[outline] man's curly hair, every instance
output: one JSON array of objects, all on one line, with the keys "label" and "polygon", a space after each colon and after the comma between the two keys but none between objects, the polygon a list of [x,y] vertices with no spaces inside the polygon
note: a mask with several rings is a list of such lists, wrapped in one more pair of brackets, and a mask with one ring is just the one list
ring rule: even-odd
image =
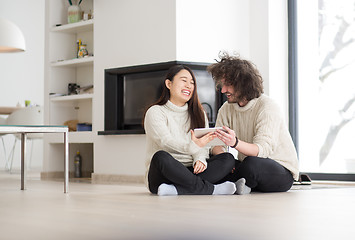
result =
[{"label": "man's curly hair", "polygon": [[207,71],[211,74],[216,83],[217,88],[222,86],[222,79],[225,85],[229,86],[233,86],[235,91],[238,93],[238,100],[245,100],[249,101],[255,98],[260,97],[263,92],[263,80],[260,74],[255,65],[251,62],[240,58],[239,55],[235,56],[230,56],[227,52],[223,52],[218,55],[221,60],[207,67]]}]

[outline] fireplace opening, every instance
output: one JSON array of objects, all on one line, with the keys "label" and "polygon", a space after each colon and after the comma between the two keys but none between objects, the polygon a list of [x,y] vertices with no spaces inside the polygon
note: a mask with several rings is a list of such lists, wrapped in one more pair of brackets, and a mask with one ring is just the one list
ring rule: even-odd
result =
[{"label": "fireplace opening", "polygon": [[162,90],[162,85],[164,82],[167,71],[171,66],[179,64],[185,65],[192,69],[196,77],[197,91],[200,100],[209,120],[210,126],[214,126],[216,119],[217,112],[219,108],[225,100],[222,94],[215,87],[214,81],[211,76],[206,70],[209,63],[183,62],[178,61],[168,62],[109,69],[105,69],[105,127],[104,131],[99,131],[98,135],[135,134],[144,134],[144,130],[142,126],[142,121],[144,113],[148,107],[160,97]]}]

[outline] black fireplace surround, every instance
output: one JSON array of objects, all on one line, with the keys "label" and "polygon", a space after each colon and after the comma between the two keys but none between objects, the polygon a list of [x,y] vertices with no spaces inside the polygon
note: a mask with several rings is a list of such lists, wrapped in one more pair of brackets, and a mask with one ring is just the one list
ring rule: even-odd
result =
[{"label": "black fireplace surround", "polygon": [[109,69],[105,69],[105,96],[104,131],[98,131],[99,135],[139,134],[144,134],[144,130],[142,126],[142,119],[145,111],[152,103],[158,99],[161,93],[162,86],[165,80],[165,76],[169,68],[174,65],[181,64],[187,66],[192,69],[196,77],[197,91],[202,105],[209,119],[210,126],[214,126],[218,109],[225,100],[222,94],[215,87],[214,81],[211,76],[205,69],[210,63],[189,62],[177,61],[166,62]]}]

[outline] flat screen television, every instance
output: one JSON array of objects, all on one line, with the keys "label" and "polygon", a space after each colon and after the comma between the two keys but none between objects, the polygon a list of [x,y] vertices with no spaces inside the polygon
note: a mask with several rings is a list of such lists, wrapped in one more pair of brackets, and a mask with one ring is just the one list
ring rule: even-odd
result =
[{"label": "flat screen television", "polygon": [[214,82],[211,76],[206,70],[207,64],[200,63],[180,62],[175,61],[170,62],[111,69],[105,70],[105,130],[99,132],[100,135],[117,134],[125,134],[144,133],[142,124],[144,113],[148,107],[160,97],[166,74],[168,69],[175,64],[182,64],[191,68],[195,74],[197,86],[197,92],[200,100],[209,119],[210,125],[213,127],[216,119],[217,112],[223,100],[220,92],[216,90]]}]

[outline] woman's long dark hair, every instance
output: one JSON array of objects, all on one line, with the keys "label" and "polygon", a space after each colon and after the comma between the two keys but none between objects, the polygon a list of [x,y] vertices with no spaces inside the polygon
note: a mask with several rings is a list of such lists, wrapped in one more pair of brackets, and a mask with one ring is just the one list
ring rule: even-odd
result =
[{"label": "woman's long dark hair", "polygon": [[[201,128],[205,127],[205,118],[203,108],[198,98],[197,92],[196,79],[194,74],[190,68],[186,66],[182,65],[173,65],[168,71],[165,78],[173,82],[174,77],[182,70],[187,70],[191,75],[193,79],[194,83],[194,91],[192,92],[192,96],[188,102],[187,101],[188,107],[188,111],[190,123],[190,129]],[[163,105],[167,103],[170,98],[170,90],[166,86],[164,80],[162,83],[162,93],[159,99],[154,103],[150,105],[147,109],[152,106],[157,105]],[[144,120],[146,112],[144,113],[143,124]]]}]

